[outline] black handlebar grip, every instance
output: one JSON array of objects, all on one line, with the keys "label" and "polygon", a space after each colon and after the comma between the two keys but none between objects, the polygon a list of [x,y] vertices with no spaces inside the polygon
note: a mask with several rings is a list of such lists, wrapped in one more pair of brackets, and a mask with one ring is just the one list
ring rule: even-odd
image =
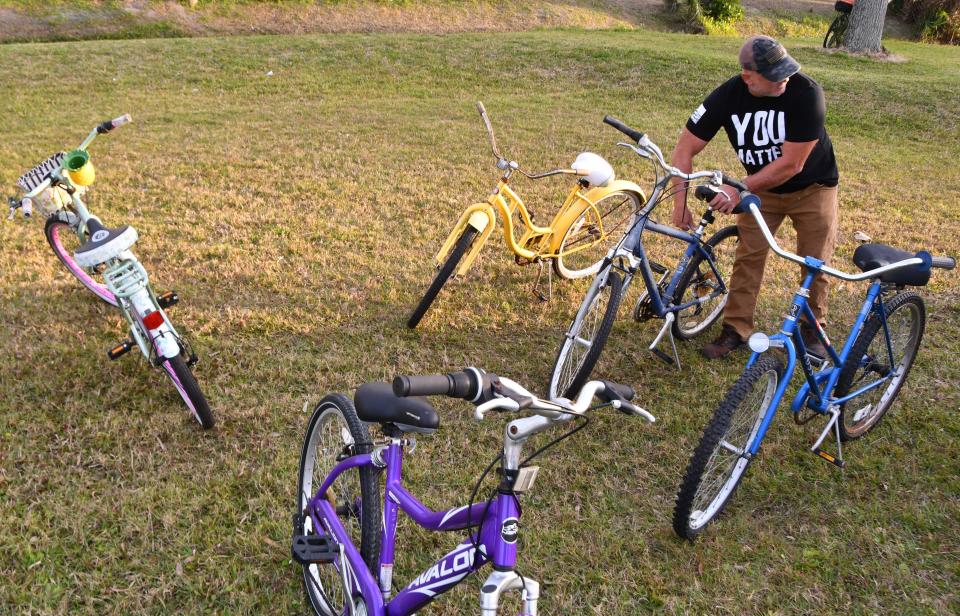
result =
[{"label": "black handlebar grip", "polygon": [[597,394],[598,397],[607,402],[617,399],[621,399],[627,401],[632,400],[635,395],[634,389],[627,385],[608,381],[602,381],[605,386],[604,391]]},{"label": "black handlebar grip", "polygon": [[[417,396],[445,395],[450,397],[471,400],[477,398],[482,384],[481,381],[486,381],[486,374],[477,370],[466,370],[443,375],[397,376],[394,380],[392,386],[394,394],[400,397]],[[478,378],[478,373],[483,375],[483,378]]]},{"label": "black handlebar grip", "polygon": [[609,115],[605,115],[603,122],[615,128],[637,142],[638,142],[644,137],[644,133],[626,125],[617,119]]},{"label": "black handlebar grip", "polygon": [[727,185],[731,186],[742,192],[748,191],[747,186],[741,182],[725,175],[722,175],[722,182]]},{"label": "black handlebar grip", "polygon": [[707,185],[698,185],[695,190],[695,197],[700,200],[705,201],[710,201],[720,192],[718,188]]},{"label": "black handlebar grip", "polygon": [[933,257],[931,262],[932,267],[940,268],[950,270],[954,269],[956,265],[956,262],[954,258],[945,256],[941,256],[939,257]]}]

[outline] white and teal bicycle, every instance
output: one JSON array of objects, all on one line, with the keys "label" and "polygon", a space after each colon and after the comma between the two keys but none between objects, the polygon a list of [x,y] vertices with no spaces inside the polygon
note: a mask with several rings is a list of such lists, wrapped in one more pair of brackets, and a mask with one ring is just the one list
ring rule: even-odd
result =
[{"label": "white and teal bicycle", "polygon": [[191,371],[198,358],[184,337],[174,327],[165,310],[180,300],[173,290],[157,296],[151,288],[147,273],[130,249],[138,238],[137,230],[127,225],[113,229],[105,227],[87,208],[81,197],[94,180],[95,173],[87,148],[96,137],[131,121],[129,114],[97,125],[78,148],[68,153],[58,152],[17,179],[17,184],[26,193],[20,198],[10,198],[10,218],[18,208],[29,217],[35,206],[46,214],[45,235],[55,254],[71,274],[101,300],[118,308],[129,325],[129,337],[108,351],[108,358],[115,360],[137,347],[149,361],[167,374],[186,405],[203,428],[212,428],[214,419],[204,396]]}]

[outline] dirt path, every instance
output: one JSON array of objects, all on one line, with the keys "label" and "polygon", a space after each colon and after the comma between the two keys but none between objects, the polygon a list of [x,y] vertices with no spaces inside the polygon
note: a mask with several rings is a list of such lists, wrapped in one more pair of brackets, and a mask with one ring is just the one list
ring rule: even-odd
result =
[{"label": "dirt path", "polygon": [[[601,28],[642,26],[663,29],[674,29],[677,25],[663,12],[663,0],[528,0],[522,3],[504,1],[462,6],[427,1],[398,7],[371,2],[359,2],[336,6],[324,4],[279,6],[272,3],[240,5],[230,9],[193,8],[173,1],[128,0],[116,8],[51,8],[44,12],[0,8],[0,42],[102,38],[148,38],[168,36],[203,36],[257,33],[398,32],[441,33],[467,31],[513,31],[555,27]],[[799,16],[808,12],[826,16],[833,13],[833,0],[743,0],[747,16],[756,17],[775,13]]]}]

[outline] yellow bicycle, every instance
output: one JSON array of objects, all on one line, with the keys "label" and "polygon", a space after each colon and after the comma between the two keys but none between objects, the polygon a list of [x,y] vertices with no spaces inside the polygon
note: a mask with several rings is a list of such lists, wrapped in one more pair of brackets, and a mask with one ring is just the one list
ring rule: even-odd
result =
[{"label": "yellow bicycle", "polygon": [[[465,209],[435,258],[438,270],[432,282],[406,323],[409,328],[415,328],[433,303],[442,287],[452,275],[462,275],[469,269],[496,225],[497,211],[502,215],[504,239],[519,265],[552,263],[554,271],[562,278],[571,279],[593,275],[599,268],[611,244],[618,240],[646,199],[642,189],[634,183],[616,179],[612,168],[601,156],[588,152],[581,152],[569,169],[556,169],[540,173],[527,173],[518,163],[503,156],[498,149],[494,133],[482,102],[477,102],[477,108],[488,132],[497,167],[502,173],[497,186],[486,201],[474,204]],[[577,180],[548,227],[536,226],[522,200],[508,184],[515,170],[532,180],[557,175],[574,175]]]}]

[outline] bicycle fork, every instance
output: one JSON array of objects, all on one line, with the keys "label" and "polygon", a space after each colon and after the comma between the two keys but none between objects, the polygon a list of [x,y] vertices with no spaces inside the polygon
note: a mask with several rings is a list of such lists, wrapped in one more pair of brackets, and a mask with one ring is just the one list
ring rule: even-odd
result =
[{"label": "bicycle fork", "polygon": [[537,604],[539,597],[539,583],[531,579],[523,577],[515,571],[493,571],[487,578],[481,589],[480,598],[482,616],[496,616],[499,604],[500,597],[503,592],[514,590],[520,590],[523,603],[523,613],[519,616],[537,616],[538,612]]}]

